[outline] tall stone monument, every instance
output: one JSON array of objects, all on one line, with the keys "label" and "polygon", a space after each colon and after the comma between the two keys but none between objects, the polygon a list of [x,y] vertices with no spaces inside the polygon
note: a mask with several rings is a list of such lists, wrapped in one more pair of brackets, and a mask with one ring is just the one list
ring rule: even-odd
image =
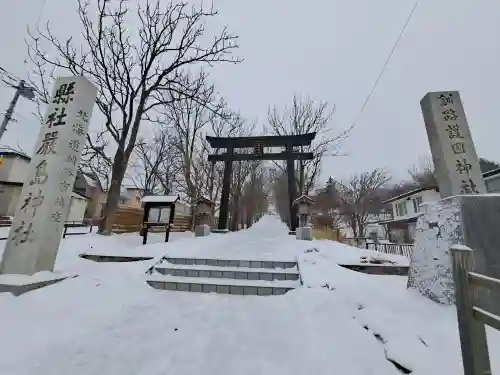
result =
[{"label": "tall stone monument", "polygon": [[[421,101],[421,106],[431,150],[440,193],[442,200],[422,205],[416,228],[415,245],[410,268],[408,287],[417,289],[420,293],[437,302],[448,304],[454,303],[454,291],[449,248],[454,244],[464,244],[474,249],[475,257],[476,271],[489,276],[500,278],[500,238],[496,232],[500,224],[500,196],[485,194],[485,185],[462,103],[458,91],[428,93]],[[482,295],[482,301],[491,311],[500,312],[500,294],[495,301],[490,296]]]},{"label": "tall stone monument", "polygon": [[69,213],[72,192],[93,108],[97,93],[95,86],[83,77],[64,77],[56,80],[30,164],[27,179],[24,183],[22,191],[0,265],[0,274],[20,274],[31,275],[37,272],[53,270],[65,222]]},{"label": "tall stone monument", "polygon": [[479,161],[473,142],[463,106],[458,92],[429,92],[421,101],[421,106],[431,150],[441,198],[463,194],[481,194],[486,192],[485,185],[480,168]]}]

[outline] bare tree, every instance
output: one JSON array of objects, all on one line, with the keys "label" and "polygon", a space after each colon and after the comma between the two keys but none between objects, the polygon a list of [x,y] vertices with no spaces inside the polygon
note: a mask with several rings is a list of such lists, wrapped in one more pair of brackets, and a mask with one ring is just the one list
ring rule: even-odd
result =
[{"label": "bare tree", "polygon": [[154,136],[150,139],[142,138],[138,140],[132,158],[129,171],[127,175],[133,182],[136,187],[141,189],[144,195],[161,193],[166,194],[170,194],[179,169],[178,156],[176,150],[171,141],[171,135],[168,126],[162,126],[154,131]]},{"label": "bare tree", "polygon": [[[94,134],[97,143],[87,142],[83,149],[82,156],[79,168],[85,174],[92,177],[93,179],[98,180],[103,190],[107,192],[110,188],[112,175],[111,174],[113,163],[112,157],[108,156],[106,152],[109,142],[106,138],[106,130],[102,130]],[[87,134],[88,140],[91,137]]]},{"label": "bare tree", "polygon": [[268,210],[268,203],[269,185],[267,182],[266,169],[259,165],[258,167],[251,170],[249,179],[245,183],[242,189],[241,196],[239,200],[238,213],[234,219],[234,221],[238,222],[243,226],[249,227],[261,216]]},{"label": "bare tree", "polygon": [[[186,98],[194,98],[199,81],[185,79],[188,67],[208,65],[219,62],[240,62],[230,54],[237,47],[236,38],[224,29],[210,40],[204,39],[208,44],[204,47],[201,42],[204,32],[204,21],[217,13],[212,9],[206,10],[202,7],[190,7],[184,2],[149,0],[134,5],[126,0],[97,0],[97,12],[89,7],[89,3],[79,0],[78,12],[83,29],[84,45],[75,42],[71,37],[64,41],[59,40],[48,26],[45,31],[38,30],[37,34],[30,33],[30,56],[36,67],[33,73],[45,84],[38,84],[39,91],[43,91],[51,77],[51,68],[55,67],[75,75],[86,77],[98,87],[97,107],[103,116],[106,131],[113,142],[111,181],[103,220],[98,233],[109,234],[112,229],[122,183],[130,157],[135,147],[139,132],[141,121],[149,119],[158,108]],[[134,9],[139,22],[132,32],[129,26]],[[103,145],[97,144],[88,136],[89,148],[100,150]],[[57,52],[53,58],[43,48],[42,44],[47,44]],[[206,74],[201,73],[199,79],[205,81]]]},{"label": "bare tree", "polygon": [[[234,162],[230,197],[230,229],[234,231],[238,229],[238,225],[242,216],[242,201],[245,187],[247,183],[251,184],[252,178],[256,179],[258,175],[258,171],[261,164],[260,161],[240,161]],[[255,189],[257,181],[254,181],[253,189]]]},{"label": "bare tree", "polygon": [[[282,112],[275,107],[268,110],[269,133],[276,135],[296,135],[317,132],[316,137],[311,146],[300,146],[298,151],[305,152],[313,152],[315,157],[311,160],[301,160],[296,162],[298,172],[297,177],[298,195],[307,194],[313,189],[320,172],[322,161],[324,157],[337,155],[340,142],[347,137],[348,130],[344,131],[339,134],[334,134],[333,130],[330,126],[330,122],[334,112],[335,108],[330,106],[327,102],[316,102],[310,98],[301,99],[296,95],[294,95],[291,108],[285,108]],[[283,172],[285,169],[284,165],[276,164]]]},{"label": "bare tree", "polygon": [[355,238],[363,237],[365,234],[365,226],[371,214],[379,212],[381,205],[381,199],[377,193],[382,186],[390,180],[386,171],[380,169],[376,169],[372,171],[354,175],[347,181],[338,183],[339,188],[340,208],[341,215],[352,230]]},{"label": "bare tree", "polygon": [[[221,194],[224,168],[224,163],[208,162],[208,154],[217,154],[223,151],[219,149],[212,150],[204,136],[201,140],[202,149],[203,156],[199,158],[200,166],[204,171],[205,181],[203,194],[215,202]],[[210,135],[217,137],[222,137],[241,136],[250,133],[245,130],[248,126],[239,113],[226,111],[225,115],[213,117],[209,125]],[[251,132],[255,128],[255,124],[250,125]]]},{"label": "bare tree", "polygon": [[272,195],[274,203],[276,210],[282,221],[286,223],[289,222],[289,214],[288,189],[286,172],[285,172],[279,168],[274,169],[270,170],[270,179],[272,187]]},{"label": "bare tree", "polygon": [[425,157],[420,160],[418,165],[413,165],[411,169],[408,170],[412,180],[418,187],[432,188],[437,186],[437,180],[435,175],[434,166],[432,161],[429,157]]},{"label": "bare tree", "polygon": [[171,125],[172,145],[176,149],[179,159],[180,178],[177,185],[180,192],[186,195],[192,204],[202,193],[203,186],[205,182],[204,167],[203,169],[205,153],[203,139],[203,130],[208,129],[215,119],[220,117],[224,118],[225,103],[220,99],[216,98],[214,87],[199,85],[197,88],[196,94],[189,98],[182,100],[177,100],[165,108],[162,112],[166,122]]},{"label": "bare tree", "polygon": [[336,224],[338,220],[338,213],[337,211],[340,205],[340,195],[335,182],[332,177],[329,177],[324,188],[318,190],[314,198],[314,209],[315,213],[314,218],[315,222],[324,227],[326,226],[331,229],[336,228]]}]

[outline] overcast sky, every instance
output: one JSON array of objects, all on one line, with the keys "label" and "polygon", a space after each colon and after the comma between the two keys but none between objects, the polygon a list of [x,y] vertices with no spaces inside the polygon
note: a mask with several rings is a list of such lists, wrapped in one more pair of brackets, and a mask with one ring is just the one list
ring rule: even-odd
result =
[{"label": "overcast sky", "polygon": [[[213,70],[213,80],[232,108],[239,110],[247,118],[265,122],[269,105],[285,106],[291,102],[294,93],[329,102],[337,107],[331,126],[340,132],[351,125],[358,114],[413,5],[414,0],[302,0],[255,0],[251,1],[215,0],[220,13],[217,23],[221,26],[227,24],[231,32],[241,36],[239,55],[246,60],[237,66],[224,65]],[[337,179],[378,167],[388,168],[395,179],[404,178],[409,167],[430,152],[418,101],[429,91],[460,90],[476,148],[479,156],[500,161],[500,111],[499,98],[500,78],[500,21],[500,2],[496,0],[421,0],[419,5],[369,104],[341,150],[346,156],[331,158],[324,161],[322,181],[330,175]],[[0,15],[0,65],[21,78],[26,74],[26,49],[24,41],[27,23],[34,26],[39,18],[42,24],[50,19],[59,31],[68,36],[79,32],[74,0],[47,0],[43,8],[43,0],[0,0],[2,11]],[[15,145],[17,141],[28,153],[32,153],[39,126],[31,115],[34,106],[22,99],[16,110],[17,123],[11,124],[1,143]],[[4,112],[13,94],[13,90],[0,85],[0,111]]]}]

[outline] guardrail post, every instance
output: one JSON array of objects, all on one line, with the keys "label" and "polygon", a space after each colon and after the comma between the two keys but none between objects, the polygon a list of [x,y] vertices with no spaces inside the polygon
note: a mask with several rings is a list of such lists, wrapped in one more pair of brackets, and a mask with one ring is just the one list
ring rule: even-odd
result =
[{"label": "guardrail post", "polygon": [[491,375],[491,370],[484,324],[475,320],[473,313],[473,307],[477,297],[476,288],[469,284],[469,272],[473,271],[474,263],[473,252],[470,248],[460,245],[453,245],[450,250],[451,252],[453,276],[455,289],[455,300],[459,329],[462,354],[464,371],[464,375]]}]

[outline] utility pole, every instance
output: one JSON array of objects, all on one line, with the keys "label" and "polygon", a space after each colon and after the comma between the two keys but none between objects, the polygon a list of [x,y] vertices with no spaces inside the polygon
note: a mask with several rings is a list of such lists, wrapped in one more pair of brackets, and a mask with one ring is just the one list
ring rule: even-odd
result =
[{"label": "utility pole", "polygon": [[4,118],[0,126],[0,141],[2,137],[10,120],[11,120],[14,109],[20,96],[22,96],[30,100],[33,100],[35,96],[34,88],[26,85],[24,80],[20,80],[19,85],[17,86],[11,86],[16,89],[16,91],[12,100],[10,103],[8,108],[4,116]]}]

